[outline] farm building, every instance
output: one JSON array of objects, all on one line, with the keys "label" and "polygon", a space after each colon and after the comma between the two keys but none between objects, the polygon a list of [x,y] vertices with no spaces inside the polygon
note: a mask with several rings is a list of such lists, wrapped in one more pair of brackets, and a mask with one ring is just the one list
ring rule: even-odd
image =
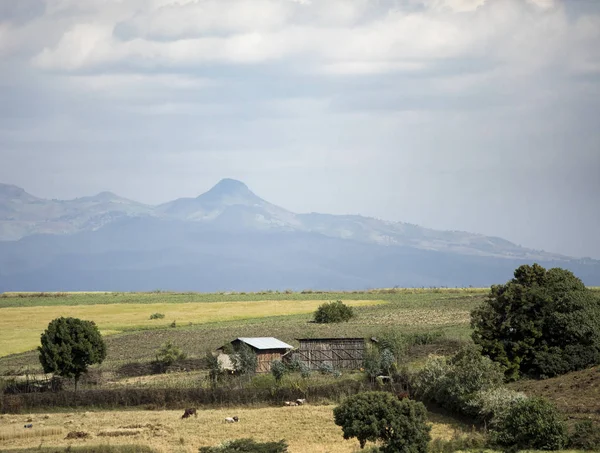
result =
[{"label": "farm building", "polygon": [[295,348],[290,345],[273,337],[240,337],[217,349],[220,353],[218,357],[219,361],[224,369],[233,369],[232,363],[230,357],[226,352],[230,349],[236,350],[243,344],[247,345],[254,351],[257,356],[257,365],[256,372],[261,373],[270,372],[271,368],[271,362],[278,360],[282,360],[283,355]]},{"label": "farm building", "polygon": [[365,338],[307,338],[298,340],[300,345],[292,354],[294,358],[306,363],[312,369],[318,369],[321,365],[325,364],[337,369],[359,369],[363,366],[363,362],[365,349]]}]

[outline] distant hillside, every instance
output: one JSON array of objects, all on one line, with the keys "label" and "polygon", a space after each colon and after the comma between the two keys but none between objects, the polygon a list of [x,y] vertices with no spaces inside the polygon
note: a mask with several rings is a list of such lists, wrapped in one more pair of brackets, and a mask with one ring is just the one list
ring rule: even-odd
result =
[{"label": "distant hillside", "polygon": [[195,198],[183,198],[158,206],[149,206],[108,193],[65,201],[39,199],[14,186],[0,185],[0,271],[0,291],[15,290],[47,291],[56,290],[145,290],[162,289],[203,291],[281,289],[363,289],[373,287],[410,286],[484,286],[509,279],[515,267],[522,263],[535,261],[547,267],[559,266],[571,269],[588,284],[600,285],[600,262],[592,260],[582,261],[560,255],[523,248],[503,239],[462,232],[438,231],[400,222],[388,222],[360,216],[340,216],[324,214],[296,214],[263,200],[238,180],[224,179],[207,192]]}]

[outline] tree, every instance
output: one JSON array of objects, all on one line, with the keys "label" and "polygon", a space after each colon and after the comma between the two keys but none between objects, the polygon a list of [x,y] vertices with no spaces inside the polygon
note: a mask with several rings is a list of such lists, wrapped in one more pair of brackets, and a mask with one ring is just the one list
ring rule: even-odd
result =
[{"label": "tree", "polygon": [[53,373],[60,376],[74,379],[75,389],[82,374],[86,373],[89,365],[102,363],[106,356],[106,347],[103,338],[94,322],[70,317],[59,317],[50,322],[47,328],[41,335],[41,344],[38,348],[40,361],[45,373]]},{"label": "tree", "polygon": [[346,322],[355,316],[352,307],[346,305],[340,300],[320,305],[314,314],[314,322],[319,323],[333,323]]},{"label": "tree", "polygon": [[177,346],[173,345],[170,340],[162,345],[156,352],[156,358],[155,363],[160,367],[161,371],[165,372],[168,367],[177,361],[184,360],[186,357],[185,353]]},{"label": "tree", "polygon": [[207,365],[209,371],[208,376],[211,386],[216,387],[219,381],[223,378],[224,370],[217,356],[213,355],[211,351],[207,351],[205,357]]},{"label": "tree", "polygon": [[495,422],[492,434],[492,441],[500,446],[507,447],[513,451],[529,449],[540,450],[562,450],[568,443],[567,427],[559,412],[553,404],[543,398],[532,398],[521,400],[512,405],[505,415],[498,418]]},{"label": "tree", "polygon": [[286,366],[283,362],[279,360],[276,360],[271,362],[271,372],[277,383],[278,384],[279,384],[288,370]]},{"label": "tree", "polygon": [[250,375],[256,373],[257,363],[258,363],[256,354],[249,346],[243,343],[237,348],[236,353],[230,354],[230,358],[235,371],[241,375]]},{"label": "tree", "polygon": [[382,453],[423,453],[427,451],[431,428],[427,422],[427,412],[423,404],[409,399],[400,400],[389,392],[369,391],[350,396],[334,409],[334,419],[336,424],[342,427],[344,439],[357,438],[362,449],[368,441],[374,442],[379,441],[383,442]]},{"label": "tree", "polygon": [[585,286],[582,281],[569,271],[559,268],[546,269],[537,264],[521,266],[515,270],[513,279],[502,285],[493,285],[486,302],[471,313],[471,324],[474,330],[472,337],[474,342],[482,346],[483,353],[502,365],[505,369],[505,375],[508,380],[514,380],[522,374],[533,377],[549,377],[584,368],[600,363],[600,302]]}]

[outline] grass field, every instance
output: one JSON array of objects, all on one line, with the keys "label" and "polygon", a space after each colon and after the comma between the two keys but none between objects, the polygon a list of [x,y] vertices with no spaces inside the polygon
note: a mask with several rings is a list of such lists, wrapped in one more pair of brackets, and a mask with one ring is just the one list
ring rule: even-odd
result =
[{"label": "grass field", "polygon": [[[159,452],[197,452],[199,446],[214,445],[229,439],[252,437],[260,441],[275,441],[286,438],[290,446],[290,453],[320,452],[337,453],[350,453],[358,450],[359,445],[356,440],[343,440],[341,428],[334,424],[332,405],[314,406],[309,405],[298,407],[228,409],[224,410],[199,410],[197,418],[181,419],[182,411],[135,411],[38,414],[32,415],[0,415],[0,452],[18,448],[49,447],[94,444],[135,444],[146,445]],[[455,431],[464,431],[466,427],[451,419],[431,413],[432,438],[450,438]],[[89,437],[83,440],[65,440],[70,431],[80,431],[88,433]],[[235,415],[240,418],[240,423],[232,424],[224,423],[224,418]],[[34,429],[30,431],[23,428],[24,423],[33,423]],[[26,437],[21,436],[25,430]]]},{"label": "grass field", "polygon": [[[297,347],[296,338],[315,336],[371,336],[392,328],[408,332],[439,330],[450,338],[467,339],[469,334],[469,312],[485,298],[485,292],[477,289],[455,289],[407,290],[399,289],[348,293],[269,293],[235,294],[113,293],[75,293],[47,295],[13,294],[0,298],[0,374],[26,368],[39,369],[40,365],[35,352],[24,352],[35,348],[39,343],[39,336],[53,317],[62,315],[77,316],[96,321],[107,336],[108,355],[103,367],[111,367],[133,361],[147,361],[153,359],[157,348],[165,341],[170,340],[179,346],[191,357],[202,357],[207,349],[213,349],[239,336],[274,336]],[[313,310],[322,302],[340,299],[356,307],[356,318],[350,322],[332,325],[321,325],[310,322]],[[149,320],[150,314],[156,312],[165,313],[165,319]],[[177,328],[167,327],[176,319]]]},{"label": "grass field", "polygon": [[[139,330],[151,328],[168,328],[173,321],[183,324],[196,323],[206,323],[297,314],[312,313],[323,302],[319,300],[303,300],[291,301],[269,300],[267,301],[250,301],[178,304],[174,303],[131,303],[103,305],[74,305],[67,308],[59,305],[15,307],[2,308],[0,312],[0,356],[28,351],[39,345],[40,335],[52,319],[61,316],[70,316],[93,321],[97,324],[103,335],[108,335],[130,330]],[[347,304],[354,307],[373,305],[385,302],[377,300],[349,300]],[[150,314],[161,313],[165,315],[164,319],[150,320]]]}]

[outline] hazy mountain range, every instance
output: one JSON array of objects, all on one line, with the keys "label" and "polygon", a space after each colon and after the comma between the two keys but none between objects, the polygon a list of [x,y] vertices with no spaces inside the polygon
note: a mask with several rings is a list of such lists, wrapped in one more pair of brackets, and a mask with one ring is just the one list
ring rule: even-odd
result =
[{"label": "hazy mountain range", "polygon": [[600,284],[600,261],[575,259],[561,255],[525,248],[500,238],[455,231],[438,231],[400,222],[391,222],[354,215],[297,214],[263,200],[241,182],[224,178],[210,190],[196,198],[182,198],[157,206],[145,205],[107,192],[71,200],[50,200],[38,198],[15,186],[0,184],[0,291],[120,290],[196,290],[201,291],[279,289],[355,289],[398,286],[485,286],[509,279],[515,267],[524,262],[569,268],[590,285]]}]

